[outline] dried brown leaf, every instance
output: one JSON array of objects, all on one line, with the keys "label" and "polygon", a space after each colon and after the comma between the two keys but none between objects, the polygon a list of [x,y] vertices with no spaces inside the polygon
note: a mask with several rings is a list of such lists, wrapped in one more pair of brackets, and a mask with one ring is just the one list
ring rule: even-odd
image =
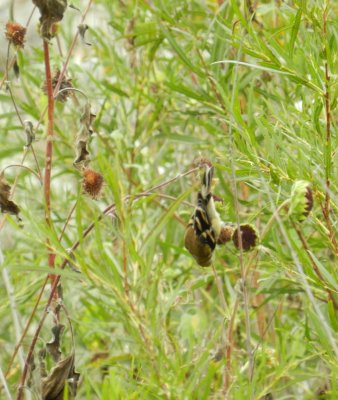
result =
[{"label": "dried brown leaf", "polygon": [[81,24],[77,26],[79,27],[78,28],[79,34],[83,43],[89,46],[91,46],[91,43],[87,42],[86,43],[85,36],[86,32],[89,28],[90,27],[86,24]]},{"label": "dried brown leaf", "polygon": [[64,389],[67,379],[72,378],[74,370],[74,352],[71,355],[59,361],[52,369],[47,377],[42,379],[42,400],[63,400],[63,393]]},{"label": "dried brown leaf", "polygon": [[53,326],[52,330],[53,338],[53,339],[45,345],[48,351],[51,355],[53,359],[54,363],[59,361],[61,356],[60,343],[60,339],[65,326],[61,324],[60,324]]},{"label": "dried brown leaf", "polygon": [[19,219],[17,220],[21,220],[18,215],[20,212],[20,208],[11,200],[10,199],[10,195],[11,187],[5,179],[3,172],[1,175],[0,173],[0,209],[2,213],[8,213],[14,215]]},{"label": "dried brown leaf", "polygon": [[47,374],[46,359],[46,350],[44,346],[38,353],[39,366],[40,370],[40,374],[41,378],[43,378],[47,377],[48,373]]},{"label": "dried brown leaf", "polygon": [[76,158],[73,164],[77,168],[81,170],[89,165],[90,159],[90,154],[88,148],[88,144],[91,136],[93,132],[92,124],[96,116],[96,115],[91,112],[91,106],[88,102],[84,108],[84,112],[80,119],[80,128],[76,136],[75,142],[76,150]]},{"label": "dried brown leaf", "polygon": [[26,147],[29,147],[35,139],[35,134],[32,122],[28,120],[25,120],[24,123],[24,130],[26,134]]},{"label": "dried brown leaf", "polygon": [[68,379],[69,391],[71,396],[75,398],[77,391],[78,383],[80,378],[80,374],[76,372],[74,366]]}]

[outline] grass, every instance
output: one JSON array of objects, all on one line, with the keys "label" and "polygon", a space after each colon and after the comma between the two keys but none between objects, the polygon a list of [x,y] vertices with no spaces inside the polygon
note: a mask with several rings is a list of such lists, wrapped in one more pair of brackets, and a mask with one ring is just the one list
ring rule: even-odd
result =
[{"label": "grass", "polygon": [[[66,76],[79,91],[64,103],[49,101],[49,119],[45,113],[48,98],[41,89],[44,81],[46,53],[42,39],[29,36],[24,49],[16,51],[11,45],[9,63],[15,53],[21,76],[16,80],[12,68],[2,70],[0,166],[12,187],[13,199],[20,207],[22,222],[7,214],[0,215],[0,267],[3,278],[0,289],[1,398],[16,398],[25,367],[31,376],[26,357],[31,349],[38,367],[38,352],[52,339],[51,329],[56,322],[66,325],[61,341],[62,358],[75,352],[75,368],[81,375],[77,393],[78,399],[337,399],[337,327],[337,159],[336,113],[337,85],[337,7],[333,1],[257,2],[255,13],[240,1],[100,1],[90,3],[84,21],[90,29],[71,46],[86,5],[79,1],[72,2],[81,12],[68,7],[57,34],[48,45],[52,74],[66,64]],[[217,181],[213,191],[224,200],[220,210],[223,221],[254,224],[261,238],[258,248],[248,252],[239,251],[230,243],[216,248],[213,268],[199,268],[183,245],[184,230],[192,212],[199,179],[192,161],[201,154],[213,162]],[[96,115],[89,141],[90,167],[104,176],[103,194],[96,201],[83,193],[81,172],[74,167],[76,139],[84,106],[88,101]],[[292,185],[302,179],[311,184],[315,206],[310,215],[301,223],[288,214]],[[48,125],[53,131],[49,216],[45,185],[38,179],[46,164],[45,151]],[[31,120],[36,137],[31,146],[25,147],[26,136],[20,121]],[[31,390],[23,389],[23,398],[39,398],[39,372],[36,368]],[[14,362],[9,365],[16,345],[29,318],[33,319]],[[52,295],[60,278],[64,308],[58,309],[61,294]],[[39,14],[36,10],[27,32],[33,32]],[[23,25],[27,22],[14,7],[14,19]],[[37,309],[33,311],[44,281],[46,286]],[[46,280],[53,265],[58,278]],[[71,398],[71,387],[67,388],[63,398]],[[9,166],[22,163],[30,169]],[[47,370],[54,365],[49,356]]]}]

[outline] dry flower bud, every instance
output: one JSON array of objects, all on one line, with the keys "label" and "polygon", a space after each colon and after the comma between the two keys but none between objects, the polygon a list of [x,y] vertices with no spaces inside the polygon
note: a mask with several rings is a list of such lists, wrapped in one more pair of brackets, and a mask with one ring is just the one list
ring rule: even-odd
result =
[{"label": "dry flower bud", "polygon": [[227,242],[231,241],[234,230],[234,226],[223,222],[221,226],[221,228],[219,236],[217,242],[218,245],[222,245],[226,243]]},{"label": "dry flower bud", "polygon": [[[242,245],[243,250],[246,251],[250,250],[255,247],[256,247],[258,240],[258,234],[256,230],[252,225],[248,224],[244,224],[240,225],[240,230]],[[238,232],[238,228],[236,227],[233,232],[232,239],[234,244],[236,248],[240,249],[240,244]]]},{"label": "dry flower bud", "polygon": [[23,48],[25,40],[26,28],[17,23],[8,21],[6,25],[6,30],[5,34],[10,43],[14,45],[17,48]]},{"label": "dry flower bud", "polygon": [[213,165],[211,161],[208,158],[204,156],[197,156],[193,161],[193,167],[203,167],[205,165],[212,167]]},{"label": "dry flower bud", "polygon": [[[62,102],[66,102],[69,97],[72,93],[72,90],[66,90],[73,88],[72,81],[71,79],[67,79],[64,75],[63,77],[59,88],[59,93],[56,94],[55,100]],[[57,70],[53,77],[52,78],[52,85],[54,91],[60,76],[60,70]],[[43,92],[47,95],[47,84],[46,80],[43,84],[42,88]]]},{"label": "dry flower bud", "polygon": [[312,190],[309,186],[306,188],[305,199],[306,197],[305,205],[305,209],[304,214],[303,212],[304,217],[308,217],[313,207],[313,197]]},{"label": "dry flower bud", "polygon": [[51,39],[55,33],[55,27],[54,25],[58,22],[62,20],[65,11],[67,6],[67,0],[55,0],[51,1],[47,0],[32,0],[35,5],[39,8],[40,14],[40,28],[41,36],[46,39]]},{"label": "dry flower bud", "polygon": [[83,172],[83,192],[85,193],[94,199],[96,199],[99,197],[102,190],[104,179],[103,181],[103,176],[99,173],[93,170],[89,169],[85,169]]}]

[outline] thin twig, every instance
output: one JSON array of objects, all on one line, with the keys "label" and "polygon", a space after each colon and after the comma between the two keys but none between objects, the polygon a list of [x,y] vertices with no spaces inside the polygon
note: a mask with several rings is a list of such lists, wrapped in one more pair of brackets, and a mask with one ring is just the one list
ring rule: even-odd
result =
[{"label": "thin twig", "polygon": [[[10,197],[11,199],[16,188],[18,181],[20,172],[21,171],[17,172],[13,185],[12,184],[11,197]],[[7,219],[6,215],[5,215],[0,222],[0,231],[2,230],[5,224]],[[21,164],[22,166],[27,156],[28,152],[28,148],[25,148],[23,156],[21,160]]]},{"label": "thin twig", "polygon": [[[46,82],[48,102],[48,110],[47,133],[45,157],[45,169],[43,187],[44,185],[45,211],[45,217],[46,223],[50,228],[52,224],[51,215],[51,173],[52,165],[53,147],[54,125],[54,101],[52,80],[50,64],[49,48],[49,44],[47,40],[43,40],[44,59],[45,67]],[[50,246],[50,241],[47,237],[48,261],[48,266],[54,269],[55,255]],[[56,279],[55,275],[51,274],[50,278],[52,282]],[[58,315],[56,313],[56,319],[58,319]],[[54,293],[57,297],[57,292]]]},{"label": "thin twig", "polygon": [[0,172],[0,176],[6,169],[14,167],[19,168],[25,169],[32,173],[33,175],[37,177],[40,182],[41,182],[41,177],[33,170],[29,167],[22,164],[11,164],[4,167]]},{"label": "thin twig", "polygon": [[334,306],[334,308],[338,310],[338,304],[333,294],[331,289],[328,286],[325,280],[316,263],[316,262],[312,256],[310,250],[308,246],[305,238],[301,230],[298,225],[294,222],[292,222],[293,227],[295,230],[309,259],[312,265],[314,271],[322,283],[328,295]]},{"label": "thin twig", "polygon": [[230,314],[229,309],[226,303],[222,282],[214,266],[214,263],[212,263],[212,268],[216,284],[220,300],[222,307],[224,311],[224,316],[228,318]]},{"label": "thin twig", "polygon": [[24,126],[24,123],[19,112],[17,105],[15,100],[9,83],[8,84],[7,82],[6,89],[9,93],[14,107],[18,118],[19,119],[22,126]]},{"label": "thin twig", "polygon": [[5,395],[7,400],[12,400],[12,399],[7,383],[1,367],[1,364],[0,366],[0,383],[2,384]]},{"label": "thin twig", "polygon": [[[59,91],[63,78],[64,77],[74,49],[76,43],[79,36],[79,30],[77,30],[70,47],[65,61],[59,76],[59,78],[54,90],[54,96]],[[92,4],[92,0],[89,0],[86,8],[82,15],[80,25],[83,24],[86,17],[90,9]]]},{"label": "thin twig", "polygon": [[[8,270],[5,266],[2,270],[3,281],[8,295],[12,316],[15,333],[16,339],[18,341],[20,340],[22,328],[19,313],[16,304],[14,292],[13,287],[12,287]],[[19,354],[19,361],[21,369],[23,370],[25,361],[24,356],[22,349],[20,349]],[[0,267],[1,265],[1,255],[0,257]],[[2,252],[1,248],[0,252]]]},{"label": "thin twig", "polygon": [[[322,209],[324,218],[328,229],[329,233],[330,240],[334,248],[337,257],[338,254],[338,250],[335,231],[332,226],[330,218],[330,196],[331,174],[332,155],[331,152],[331,119],[330,96],[330,75],[328,62],[326,57],[325,64],[325,96],[324,94],[325,102],[326,126],[325,151],[326,157],[324,157],[325,179],[325,196],[324,205]],[[327,31],[327,14],[329,6],[329,1],[323,13],[323,32],[326,40]],[[328,52],[326,48],[325,49],[326,56],[328,56]],[[324,43],[326,43],[325,39]]]},{"label": "thin twig", "polygon": [[13,353],[8,366],[7,369],[6,376],[8,376],[12,367],[15,357],[18,352],[27,333],[34,316],[42,297],[44,291],[47,284],[49,280],[49,277],[47,276],[41,288],[36,302],[30,316],[20,337],[17,344],[16,345]]},{"label": "thin twig", "polygon": [[75,210],[77,206],[78,202],[77,200],[76,200],[67,217],[66,221],[58,239],[61,244],[61,241],[68,225]]},{"label": "thin twig", "polygon": [[[7,84],[7,90],[9,91],[12,102],[16,112],[18,118],[23,128],[25,128],[25,125],[23,120],[22,119],[20,114],[14,97],[10,86],[11,85]],[[37,158],[35,152],[34,148],[32,143],[27,147],[31,149],[36,165],[39,176],[40,176],[40,180],[42,180],[42,175]]]}]

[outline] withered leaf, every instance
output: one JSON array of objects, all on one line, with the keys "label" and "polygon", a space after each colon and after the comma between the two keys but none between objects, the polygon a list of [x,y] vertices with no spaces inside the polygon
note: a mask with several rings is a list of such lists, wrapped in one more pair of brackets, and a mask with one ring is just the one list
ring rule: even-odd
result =
[{"label": "withered leaf", "polygon": [[65,11],[67,6],[67,0],[32,0],[35,5],[39,8],[40,14],[41,34],[43,38],[48,39],[52,37],[51,29],[53,24],[62,20]]},{"label": "withered leaf", "polygon": [[61,335],[65,327],[64,325],[60,324],[53,326],[52,330],[53,338],[51,341],[46,344],[46,347],[48,351],[51,355],[54,361],[54,362],[58,362],[60,360],[61,354],[60,345],[60,341]]},{"label": "withered leaf", "polygon": [[34,360],[34,355],[33,353],[29,364],[29,370],[27,382],[28,387],[31,387],[32,385],[33,372],[36,368],[35,359]]},{"label": "withered leaf", "polygon": [[85,36],[86,32],[89,28],[90,27],[86,24],[81,24],[77,26],[79,27],[78,28],[79,34],[83,43],[89,46],[91,46],[91,43],[86,42],[85,40]]},{"label": "withered leaf", "polygon": [[93,131],[92,124],[96,116],[96,115],[91,112],[91,105],[90,103],[86,103],[85,107],[84,105],[84,110],[83,114],[80,119],[80,122],[82,125],[83,126],[80,132],[83,131],[82,134],[86,136],[86,137],[91,134],[93,133]]},{"label": "withered leaf", "polygon": [[35,135],[33,125],[31,121],[27,120],[25,120],[24,123],[24,130],[26,134],[26,147],[29,147],[35,139]]},{"label": "withered leaf", "polygon": [[90,160],[89,153],[87,149],[87,143],[83,141],[79,141],[76,146],[76,153],[77,157],[74,162],[74,166],[78,168],[79,169],[81,169],[89,164]]},{"label": "withered leaf", "polygon": [[38,353],[39,366],[40,370],[40,376],[43,378],[47,377],[48,373],[47,374],[46,359],[46,350],[44,346]]},{"label": "withered leaf", "polygon": [[78,382],[80,378],[80,375],[77,371],[76,373],[74,366],[73,368],[70,375],[69,374],[68,382],[70,394],[72,396],[75,398],[77,391]]},{"label": "withered leaf", "polygon": [[75,167],[81,170],[89,164],[90,160],[90,154],[88,148],[88,144],[90,137],[93,132],[92,124],[96,116],[96,115],[91,112],[91,107],[90,103],[87,103],[84,108],[84,112],[80,119],[80,128],[76,136],[75,142],[76,150],[76,158],[73,163]]},{"label": "withered leaf", "polygon": [[14,215],[18,218],[19,222],[21,220],[18,215],[20,211],[20,208],[11,200],[10,199],[10,195],[11,187],[5,179],[3,172],[1,175],[0,173],[0,208],[1,212],[6,213],[8,213]]},{"label": "withered leaf", "polygon": [[48,376],[42,379],[42,400],[63,400],[63,393],[66,381],[68,379],[73,377],[74,365],[74,352],[71,355],[61,360],[53,367]]}]

